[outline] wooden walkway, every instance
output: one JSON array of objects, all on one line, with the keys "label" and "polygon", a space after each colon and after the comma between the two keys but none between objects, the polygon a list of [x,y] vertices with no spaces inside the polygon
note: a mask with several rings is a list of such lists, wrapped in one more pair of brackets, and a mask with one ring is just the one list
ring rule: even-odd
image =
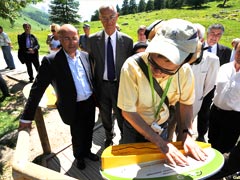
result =
[{"label": "wooden walkway", "polygon": [[[83,170],[79,170],[76,166],[76,161],[73,155],[72,146],[71,144],[70,144],[51,154],[45,157],[46,165],[47,168],[51,169],[60,173],[77,179],[84,180],[101,180],[102,178],[100,172],[101,164],[101,160],[97,162],[94,162],[86,158],[85,160],[86,166],[87,167]],[[93,138],[93,142],[92,151],[93,153],[97,153],[100,158],[104,148],[104,140],[105,136],[104,129],[101,123],[100,125],[95,126]],[[119,130],[116,126],[117,123],[115,123],[115,128],[114,128],[117,135],[113,138],[114,144],[118,144],[119,140]]]}]

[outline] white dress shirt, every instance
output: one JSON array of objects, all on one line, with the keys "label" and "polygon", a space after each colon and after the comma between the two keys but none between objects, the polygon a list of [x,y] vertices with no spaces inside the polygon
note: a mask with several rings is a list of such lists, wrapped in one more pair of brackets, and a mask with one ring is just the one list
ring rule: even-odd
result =
[{"label": "white dress shirt", "polygon": [[236,72],[236,70],[234,66],[234,61],[225,64],[220,67],[219,72],[217,77],[215,95],[214,93],[213,103],[218,107],[224,110],[231,110],[235,111],[240,112],[240,72]]},{"label": "white dress shirt", "polygon": [[195,65],[191,65],[195,79],[195,101],[193,105],[193,113],[194,117],[197,115],[201,107],[203,99],[214,87],[216,80],[217,74],[220,66],[218,57],[212,53],[205,51],[204,51],[202,60],[199,64]]}]

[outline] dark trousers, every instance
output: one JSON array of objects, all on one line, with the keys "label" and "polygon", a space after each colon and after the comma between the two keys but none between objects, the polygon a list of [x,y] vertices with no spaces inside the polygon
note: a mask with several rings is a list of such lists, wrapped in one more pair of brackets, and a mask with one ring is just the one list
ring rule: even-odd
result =
[{"label": "dark trousers", "polygon": [[29,59],[31,58],[27,59],[26,58],[25,63],[27,68],[27,72],[29,76],[29,80],[32,81],[34,79],[33,74],[32,63],[33,65],[34,66],[36,71],[38,72],[38,71],[40,64],[38,58],[34,59]]},{"label": "dark trousers", "polygon": [[93,97],[91,95],[91,97],[84,101],[77,102],[76,105],[76,117],[75,122],[74,122],[70,125],[72,140],[73,152],[75,159],[82,158],[88,153],[91,151],[92,144],[93,130],[95,122],[95,101]]},{"label": "dark trousers", "polygon": [[209,141],[210,144],[211,142],[212,147],[218,150],[222,153],[227,153],[231,151],[235,145],[239,137],[240,133],[240,112],[234,111],[229,111],[223,110],[219,108],[213,104],[211,108],[210,114],[209,129],[208,135]]},{"label": "dark trousers", "polygon": [[197,125],[198,137],[204,137],[204,136],[207,132],[208,131],[209,123],[210,108],[212,101],[212,99],[214,95],[215,88],[209,92],[204,98],[199,112],[198,111],[197,121]]},{"label": "dark trousers", "polygon": [[0,75],[0,88],[2,92],[3,96],[7,96],[9,93],[9,92],[6,82],[3,78],[1,74]]},{"label": "dark trousers", "polygon": [[99,109],[102,121],[103,126],[105,130],[106,140],[112,140],[113,136],[114,136],[113,129],[112,110],[113,110],[116,116],[117,121],[119,129],[120,129],[121,133],[124,131],[122,131],[123,121],[124,119],[121,113],[121,111],[117,106],[118,86],[117,82],[104,81],[102,86],[101,89],[101,93],[99,99]]}]

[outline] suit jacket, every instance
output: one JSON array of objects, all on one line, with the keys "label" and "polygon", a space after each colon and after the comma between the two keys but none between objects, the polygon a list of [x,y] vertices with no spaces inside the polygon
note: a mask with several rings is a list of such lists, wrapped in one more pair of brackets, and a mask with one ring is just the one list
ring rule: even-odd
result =
[{"label": "suit jacket", "polygon": [[[103,79],[104,70],[105,64],[105,35],[104,31],[100,31],[90,36],[88,42],[88,51],[94,63],[94,78],[96,85],[96,90],[97,96],[100,96]],[[133,40],[127,35],[123,33],[119,32],[117,32],[116,47],[116,62],[115,66],[116,70],[116,78],[118,83],[119,81],[121,68],[126,59],[132,55],[133,44]]]},{"label": "suit jacket", "polygon": [[224,64],[229,62],[230,60],[231,54],[231,50],[230,48],[220,44],[217,44],[217,54],[215,54],[219,57],[220,65],[220,66]]},{"label": "suit jacket", "polygon": [[[71,125],[75,118],[76,110],[76,104],[77,94],[74,82],[70,68],[67,61],[67,58],[62,48],[61,50],[56,53],[53,53],[49,55],[44,57],[37,76],[32,86],[29,97],[22,115],[21,119],[28,120],[33,120],[35,113],[37,107],[47,87],[51,83],[55,91],[57,98],[56,106],[61,117],[64,123]],[[80,51],[80,59],[88,78],[91,87],[93,90],[92,81],[92,71],[87,52]]]},{"label": "suit jacket", "polygon": [[39,55],[38,51],[40,47],[40,46],[36,37],[32,34],[30,34],[30,38],[31,48],[34,49],[35,54],[29,54],[27,53],[28,49],[26,46],[26,33],[22,33],[21,35],[18,35],[18,43],[19,47],[18,52],[18,57],[21,62],[21,63],[25,63],[26,61],[26,59],[35,60],[39,60]]}]

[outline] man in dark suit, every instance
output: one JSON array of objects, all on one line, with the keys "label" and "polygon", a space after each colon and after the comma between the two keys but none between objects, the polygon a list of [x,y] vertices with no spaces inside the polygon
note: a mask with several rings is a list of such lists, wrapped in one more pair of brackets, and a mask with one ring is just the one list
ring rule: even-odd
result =
[{"label": "man in dark suit", "polygon": [[98,161],[99,157],[91,152],[93,129],[95,121],[95,101],[93,97],[93,90],[91,64],[88,57],[88,54],[82,51],[77,51],[79,38],[76,28],[69,24],[64,24],[59,31],[59,36],[61,44],[63,48],[57,52],[44,57],[37,76],[32,86],[28,100],[20,120],[20,128],[31,127],[31,122],[34,118],[35,111],[47,86],[51,83],[56,93],[57,99],[56,105],[59,113],[63,121],[70,126],[71,134],[72,138],[73,154],[77,161],[77,167],[84,170],[85,166],[84,158],[86,157],[94,161]]},{"label": "man in dark suit", "polygon": [[38,51],[40,47],[40,46],[36,37],[32,34],[31,33],[31,25],[28,23],[24,23],[23,25],[24,33],[23,33],[20,35],[18,35],[18,43],[19,47],[18,52],[18,57],[21,62],[26,64],[27,70],[29,77],[30,82],[33,82],[34,76],[33,78],[33,73],[32,64],[33,64],[37,72],[40,64],[39,61],[39,55]]},{"label": "man in dark suit", "polygon": [[[222,24],[213,24],[208,27],[207,34],[207,38],[204,46],[207,47],[209,52],[213,53],[219,57],[220,65],[220,66],[230,61],[231,54],[231,50],[230,48],[225,46],[218,43],[220,40],[224,32],[224,28]],[[212,90],[204,97],[201,108],[198,114],[197,124],[198,134],[197,140],[200,141],[205,141],[204,135],[207,133],[208,129],[209,120],[210,106],[212,102],[212,99],[214,95],[215,88]]]},{"label": "man in dark suit", "polygon": [[93,59],[94,63],[94,74],[96,85],[96,91],[97,97],[99,104],[99,108],[102,121],[105,131],[106,137],[105,144],[105,148],[113,143],[112,140],[114,136],[113,129],[113,122],[111,117],[113,109],[116,116],[119,128],[122,134],[122,128],[123,118],[120,110],[117,106],[118,87],[121,67],[125,61],[132,53],[133,45],[133,41],[130,37],[123,33],[116,30],[116,23],[118,18],[118,14],[114,6],[110,5],[104,5],[99,8],[99,17],[104,28],[104,30],[94,34],[89,37],[88,46],[88,51]]}]

